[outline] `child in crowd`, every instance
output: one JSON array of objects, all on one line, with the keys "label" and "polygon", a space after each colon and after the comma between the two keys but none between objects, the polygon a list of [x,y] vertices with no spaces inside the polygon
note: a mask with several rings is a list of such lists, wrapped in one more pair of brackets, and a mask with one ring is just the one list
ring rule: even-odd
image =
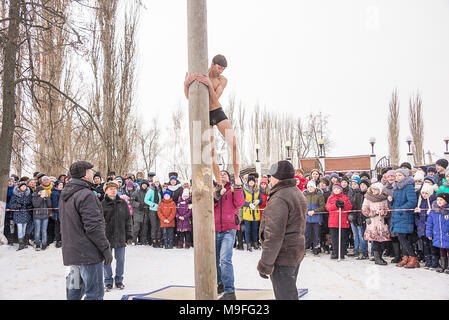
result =
[{"label": "child in crowd", "polygon": [[178,206],[176,214],[177,226],[178,237],[178,241],[177,248],[183,248],[185,243],[185,248],[188,249],[190,248],[192,240],[192,220],[191,222],[192,214],[192,200],[190,194],[190,190],[186,187],[178,201]]},{"label": "child in crowd", "polygon": [[245,225],[245,240],[248,251],[252,251],[252,248],[259,249],[258,238],[258,231],[260,220],[260,215],[259,204],[262,203],[262,195],[256,183],[255,176],[249,174],[248,178],[248,182],[244,184],[243,191],[245,202],[243,206],[243,218]]},{"label": "child in crowd", "polygon": [[158,216],[160,220],[160,227],[161,227],[164,246],[165,249],[173,249],[175,220],[176,212],[176,206],[175,202],[171,198],[171,192],[167,189],[163,194],[163,198],[158,207]]},{"label": "child in crowd", "polygon": [[[339,250],[341,254],[341,259],[344,259],[344,256],[347,255],[348,238],[349,227],[348,215],[348,211],[352,209],[352,206],[348,197],[343,194],[343,188],[340,183],[335,183],[332,187],[332,193],[327,202],[326,206],[326,210],[329,211],[329,215],[328,224],[331,235],[332,249],[331,259],[337,259]],[[339,209],[341,209],[341,239],[339,239],[339,213]],[[341,248],[339,248],[339,240],[341,241]]]},{"label": "child in crowd", "polygon": [[315,256],[319,255],[320,247],[320,228],[323,221],[323,215],[325,212],[325,206],[324,197],[321,191],[317,189],[316,185],[314,180],[310,180],[307,184],[307,188],[304,192],[307,201],[308,209],[306,217],[306,227],[305,231],[306,247],[307,250],[312,244],[312,251]]},{"label": "child in crowd", "polygon": [[428,216],[426,226],[426,235],[428,239],[432,241],[432,245],[440,249],[441,266],[435,270],[440,273],[444,272],[449,274],[448,264],[449,250],[449,193],[441,192],[437,194],[436,200],[432,205],[432,209]]},{"label": "child in crowd", "polygon": [[53,221],[54,219],[54,231],[56,244],[56,248],[60,248],[62,246],[61,239],[60,226],[59,209],[59,201],[62,190],[64,186],[64,183],[60,180],[56,180],[54,183],[50,197],[52,205],[52,215],[51,217]]},{"label": "child in crowd", "polygon": [[436,199],[433,186],[425,182],[422,186],[418,200],[417,206],[415,210],[415,224],[417,228],[417,234],[419,238],[421,238],[423,245],[423,252],[425,260],[425,268],[434,270],[438,267],[439,257],[439,249],[433,246],[432,245],[432,241],[426,237],[426,224],[428,216],[432,208],[432,204]]},{"label": "child in crowd", "polygon": [[383,248],[384,243],[390,241],[390,235],[389,228],[385,220],[385,219],[388,214],[388,208],[387,195],[384,191],[384,186],[380,183],[375,183],[369,187],[365,195],[362,207],[362,213],[366,218],[366,229],[364,235],[364,239],[368,241],[373,241],[373,248],[375,264],[382,265],[387,265],[386,261],[382,259]]}]

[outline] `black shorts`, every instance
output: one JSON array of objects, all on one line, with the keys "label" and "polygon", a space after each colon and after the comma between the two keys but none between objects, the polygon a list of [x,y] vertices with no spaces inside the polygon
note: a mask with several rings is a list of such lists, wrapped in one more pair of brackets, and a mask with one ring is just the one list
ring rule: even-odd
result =
[{"label": "black shorts", "polygon": [[210,121],[210,125],[212,126],[216,125],[222,121],[228,119],[222,108],[221,107],[219,108],[209,112]]}]

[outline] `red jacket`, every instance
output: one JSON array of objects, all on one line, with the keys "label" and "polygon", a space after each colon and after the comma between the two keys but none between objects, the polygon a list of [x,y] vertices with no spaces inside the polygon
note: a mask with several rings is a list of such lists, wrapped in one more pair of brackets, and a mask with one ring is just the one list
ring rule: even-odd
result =
[{"label": "red jacket", "polygon": [[[174,201],[172,199],[168,200],[162,199],[161,203],[159,204],[157,213],[160,220],[160,226],[161,228],[166,227],[175,227],[176,205]],[[164,221],[165,219],[169,220],[169,223],[165,223]]]},{"label": "red jacket", "polygon": [[260,211],[260,217],[261,219],[264,211],[265,210],[261,210],[266,208],[267,202],[268,195],[264,193],[261,190],[262,198],[262,202],[263,203],[259,204],[259,209],[261,209]]},{"label": "red jacket", "polygon": [[303,192],[306,188],[306,186],[308,182],[309,181],[305,179],[300,177],[301,176],[295,176],[295,179],[299,179],[301,183],[297,184],[297,186],[300,190],[301,191]]},{"label": "red jacket", "polygon": [[339,200],[344,201],[344,208],[342,209],[341,220],[341,228],[349,228],[350,226],[348,218],[348,213],[346,212],[352,210],[352,205],[348,197],[342,193],[338,194],[332,193],[329,197],[326,206],[326,210],[329,211],[328,227],[333,228],[338,228],[339,224],[339,209],[336,205],[336,201]]},{"label": "red jacket", "polygon": [[[234,229],[239,231],[240,225],[240,220],[238,210],[245,202],[243,193],[243,189],[235,189],[233,193],[231,190],[231,184],[227,183],[225,186],[226,192],[214,205],[215,229],[216,232],[222,232]],[[238,223],[236,225],[236,219],[238,219]]]}]

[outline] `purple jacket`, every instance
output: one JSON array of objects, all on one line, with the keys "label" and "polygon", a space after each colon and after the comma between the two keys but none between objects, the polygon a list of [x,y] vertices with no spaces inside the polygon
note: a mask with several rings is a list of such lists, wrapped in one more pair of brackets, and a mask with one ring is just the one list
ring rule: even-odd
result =
[{"label": "purple jacket", "polygon": [[243,206],[245,202],[244,198],[243,189],[236,189],[232,193],[231,187],[231,183],[227,183],[225,186],[226,192],[214,205],[215,229],[216,232],[222,232],[234,229],[239,231],[240,227],[240,220],[238,212],[238,209]]},{"label": "purple jacket", "polygon": [[[177,219],[177,231],[183,232],[186,231],[192,231],[192,223],[191,219],[192,215],[192,209],[187,208],[192,202],[192,200],[190,196],[187,200],[183,200],[182,197],[179,197],[177,204],[176,221]],[[184,220],[179,219],[179,217],[184,217]]]}]

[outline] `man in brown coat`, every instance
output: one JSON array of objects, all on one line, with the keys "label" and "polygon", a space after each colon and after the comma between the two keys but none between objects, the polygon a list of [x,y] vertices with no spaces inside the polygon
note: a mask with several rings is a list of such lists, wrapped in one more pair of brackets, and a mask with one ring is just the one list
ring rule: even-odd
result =
[{"label": "man in brown coat", "polygon": [[296,282],[299,266],[304,257],[305,251],[305,239],[304,235],[306,223],[307,203],[305,197],[296,186],[296,181],[294,178],[295,172],[291,162],[283,160],[273,165],[270,170],[270,182],[272,187],[267,205],[263,214],[259,231],[259,237],[262,243],[262,254],[258,264],[257,269],[262,277],[267,279],[270,275],[276,300],[298,300],[298,294]]}]

